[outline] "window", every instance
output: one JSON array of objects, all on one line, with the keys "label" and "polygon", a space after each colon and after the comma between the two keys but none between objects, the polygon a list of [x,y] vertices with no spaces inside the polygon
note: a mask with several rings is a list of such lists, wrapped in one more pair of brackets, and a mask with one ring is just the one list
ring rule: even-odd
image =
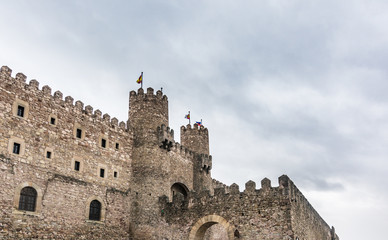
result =
[{"label": "window", "polygon": [[47,151],[46,154],[46,158],[50,159],[52,155],[52,152],[51,151]]},{"label": "window", "polygon": [[118,173],[116,172],[118,171],[114,171],[114,178],[117,178]]},{"label": "window", "polygon": [[93,200],[92,202],[91,200],[89,211],[89,220],[100,221],[101,217],[101,203],[97,200]]},{"label": "window", "polygon": [[106,148],[106,139],[102,138],[101,141],[101,147]]},{"label": "window", "polygon": [[116,143],[115,146],[115,147],[118,151],[119,147],[119,143]]},{"label": "window", "polygon": [[25,110],[24,106],[18,105],[17,110],[17,116],[22,117],[24,117],[24,110]]},{"label": "window", "polygon": [[79,161],[75,161],[74,164],[74,170],[76,171],[80,171],[80,162]]},{"label": "window", "polygon": [[52,117],[50,117],[50,124],[55,125],[56,123],[56,118]]},{"label": "window", "polygon": [[29,105],[28,102],[24,101],[20,99],[15,99],[12,106],[12,112],[13,116],[14,116],[25,119],[28,118],[29,109]]},{"label": "window", "polygon": [[82,137],[82,129],[77,128],[76,131],[76,137],[81,139]]},{"label": "window", "polygon": [[105,173],[105,169],[101,168],[100,169],[100,177],[104,178]]},{"label": "window", "polygon": [[13,153],[16,154],[20,154],[21,146],[19,143],[14,142],[13,147]]},{"label": "window", "polygon": [[34,212],[36,207],[37,192],[34,188],[30,187],[25,187],[21,190],[20,194],[19,205],[18,210],[30,211]]}]

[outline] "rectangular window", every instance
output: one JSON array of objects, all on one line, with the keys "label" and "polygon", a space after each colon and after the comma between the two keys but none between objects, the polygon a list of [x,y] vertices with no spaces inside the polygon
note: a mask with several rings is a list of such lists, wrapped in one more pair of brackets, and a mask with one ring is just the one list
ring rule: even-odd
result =
[{"label": "rectangular window", "polygon": [[116,143],[115,145],[116,149],[119,149],[119,143]]},{"label": "rectangular window", "polygon": [[25,110],[23,106],[19,105],[18,104],[17,112],[17,116],[22,117],[24,117],[24,110]]},{"label": "rectangular window", "polygon": [[80,171],[80,162],[79,161],[75,161],[74,168],[75,171]]},{"label": "rectangular window", "polygon": [[52,117],[50,119],[50,124],[55,125],[56,121],[56,119]]},{"label": "rectangular window", "polygon": [[101,147],[106,148],[106,140],[102,138],[101,141]]},{"label": "rectangular window", "polygon": [[100,177],[104,178],[104,175],[105,171],[102,167],[100,170]]},{"label": "rectangular window", "polygon": [[76,130],[76,137],[78,138],[82,138],[82,130],[78,128]]},{"label": "rectangular window", "polygon": [[13,153],[16,154],[20,154],[20,149],[21,145],[20,144],[15,142],[13,145]]},{"label": "rectangular window", "polygon": [[114,178],[117,178],[117,171],[114,171]]},{"label": "rectangular window", "polygon": [[50,151],[47,151],[46,154],[46,158],[50,159],[52,154]]}]

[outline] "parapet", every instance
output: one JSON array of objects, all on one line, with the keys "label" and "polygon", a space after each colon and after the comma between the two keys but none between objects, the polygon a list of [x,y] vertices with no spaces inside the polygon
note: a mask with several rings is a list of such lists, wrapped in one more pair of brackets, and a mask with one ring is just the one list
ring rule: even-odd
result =
[{"label": "parapet", "polygon": [[90,116],[90,124],[94,124],[94,121],[99,120],[109,128],[113,127],[124,131],[128,131],[126,125],[123,121],[118,124],[118,119],[113,117],[111,121],[109,114],[104,114],[101,119],[101,112],[98,110],[96,110],[93,115],[93,107],[89,105],[84,108],[84,103],[81,101],[76,101],[74,105],[73,104],[74,99],[70,96],[67,96],[63,101],[63,93],[59,91],[55,91],[52,95],[52,89],[47,85],[43,86],[41,90],[39,88],[39,82],[33,78],[27,85],[26,82],[27,77],[22,73],[17,73],[14,79],[11,75],[12,71],[8,66],[2,66],[0,70],[0,85],[6,83],[11,84],[12,88],[10,90],[18,91],[20,90],[25,91],[37,97],[43,97],[48,100],[54,102],[60,106],[66,106],[69,111],[77,112],[81,115]]},{"label": "parapet", "polygon": [[168,99],[166,95],[163,95],[162,91],[160,90],[157,91],[155,96],[154,91],[154,89],[150,87],[148,89],[147,87],[147,92],[148,93],[144,94],[144,90],[143,88],[139,88],[137,92],[133,90],[133,91],[130,92],[130,99],[136,100],[153,99],[159,99],[163,101],[168,101]]}]

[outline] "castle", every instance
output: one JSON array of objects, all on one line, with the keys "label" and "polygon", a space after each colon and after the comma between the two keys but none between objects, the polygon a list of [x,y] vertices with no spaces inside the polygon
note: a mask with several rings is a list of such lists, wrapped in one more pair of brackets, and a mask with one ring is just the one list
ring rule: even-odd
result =
[{"label": "castle", "polygon": [[294,184],[286,175],[279,177],[279,186],[272,186],[269,179],[264,178],[258,190],[254,181],[248,181],[242,192],[237,184],[227,186],[211,178],[212,158],[209,154],[208,130],[202,126],[182,126],[180,144],[174,140],[174,131],[169,128],[168,99],[161,91],[154,92],[152,88],[130,92],[128,119],[126,123],[83,104],[69,96],[64,98],[60,91],[52,92],[51,87],[45,86],[39,89],[39,81],[31,80],[26,84],[26,76],[21,73],[11,76],[12,70],[4,65],[0,73],[0,176],[2,184],[0,194],[0,239],[140,239],[181,240],[214,239],[339,240],[334,229],[321,218]]}]

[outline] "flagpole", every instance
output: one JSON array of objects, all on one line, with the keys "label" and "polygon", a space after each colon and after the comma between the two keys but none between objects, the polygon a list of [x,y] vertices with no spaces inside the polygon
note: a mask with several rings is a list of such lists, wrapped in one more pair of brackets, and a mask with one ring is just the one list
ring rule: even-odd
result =
[{"label": "flagpole", "polygon": [[190,110],[189,113],[189,125],[191,125],[191,121]]},{"label": "flagpole", "polygon": [[141,80],[142,78],[141,84],[141,88],[143,88],[143,83],[144,77],[143,76],[143,72],[141,72]]}]

